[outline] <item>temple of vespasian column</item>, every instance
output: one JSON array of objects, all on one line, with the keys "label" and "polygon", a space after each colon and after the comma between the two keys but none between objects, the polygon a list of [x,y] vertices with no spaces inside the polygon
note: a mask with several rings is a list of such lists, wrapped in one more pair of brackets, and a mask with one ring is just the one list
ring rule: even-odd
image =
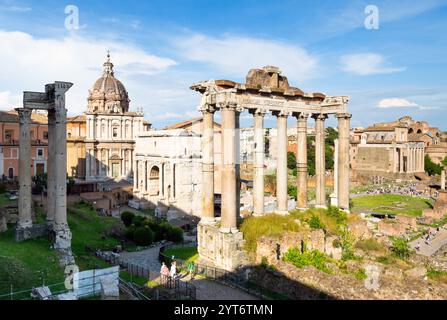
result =
[{"label": "temple of vespasian column", "polygon": [[[306,93],[295,87],[290,86],[287,79],[277,67],[269,66],[260,69],[251,69],[246,78],[246,83],[239,83],[227,80],[209,80],[194,84],[191,89],[203,94],[199,109],[203,115],[202,154],[203,167],[202,188],[202,216],[198,231],[198,248],[201,260],[232,271],[243,263],[244,255],[241,249],[243,238],[237,227],[237,219],[239,215],[238,201],[240,197],[239,176],[238,132],[239,114],[246,109],[253,115],[254,122],[253,205],[255,215],[262,215],[264,211],[264,117],[267,112],[277,117],[277,214],[287,214],[288,208],[287,175],[287,119],[294,116],[297,120],[297,209],[304,209],[308,208],[307,193],[307,125],[309,118],[315,119],[316,140],[316,200],[315,207],[326,207],[325,176],[325,122],[329,115],[334,115],[338,121],[338,133],[337,173],[336,202],[341,209],[349,211],[349,144],[350,116],[347,106],[349,98],[345,96],[327,96],[321,93]],[[213,125],[214,113],[221,110],[222,134],[222,166],[221,187],[222,195],[221,220],[216,220],[214,212],[214,174]]]},{"label": "temple of vespasian column", "polygon": [[[66,119],[67,111],[65,107],[65,94],[73,84],[66,82],[57,82],[45,85],[45,92],[24,92],[23,107],[16,109],[19,115],[20,127],[19,156],[19,217],[15,231],[15,238],[18,242],[52,233],[54,240],[53,247],[61,253],[61,264],[68,265],[74,262],[71,250],[71,233],[67,221],[66,198],[67,185],[66,170],[67,157],[66,142]],[[33,225],[32,217],[31,174],[30,170],[31,148],[30,126],[31,122],[31,114],[33,109],[47,110],[48,114],[48,153],[47,188],[48,192],[47,203],[47,220],[45,225]]]}]

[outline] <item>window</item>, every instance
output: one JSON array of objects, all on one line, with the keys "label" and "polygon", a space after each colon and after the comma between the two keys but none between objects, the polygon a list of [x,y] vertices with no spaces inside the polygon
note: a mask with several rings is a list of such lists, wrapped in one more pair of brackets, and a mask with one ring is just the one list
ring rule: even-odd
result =
[{"label": "window", "polygon": [[39,157],[43,157],[43,149],[39,148],[37,150],[37,156]]},{"label": "window", "polygon": [[10,140],[12,139],[13,135],[13,130],[5,130],[5,139]]},{"label": "window", "polygon": [[118,133],[117,128],[113,128],[113,136],[114,138],[118,137]]},{"label": "window", "polygon": [[14,170],[11,166],[8,170],[8,177],[9,179],[13,179],[14,177]]},{"label": "window", "polygon": [[43,134],[43,138],[44,140],[48,140],[48,131],[44,131]]}]

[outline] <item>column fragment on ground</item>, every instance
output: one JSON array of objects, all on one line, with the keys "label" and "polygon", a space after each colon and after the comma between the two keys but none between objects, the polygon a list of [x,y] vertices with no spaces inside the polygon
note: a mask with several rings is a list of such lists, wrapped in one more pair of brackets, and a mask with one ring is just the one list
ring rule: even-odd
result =
[{"label": "column fragment on ground", "polygon": [[237,183],[236,170],[236,143],[235,139],[236,117],[236,104],[225,103],[220,106],[221,110],[222,126],[222,174],[221,181],[222,185],[221,190],[222,194],[221,217],[221,232],[227,233],[237,230],[237,212],[236,208],[237,202],[236,181]]},{"label": "column fragment on ground", "polygon": [[441,189],[444,190],[446,189],[446,174],[445,170],[442,170],[441,173]]},{"label": "column fragment on ground", "polygon": [[307,130],[308,114],[301,113],[295,117],[297,117],[297,153],[296,157],[297,167],[297,209],[307,209],[307,200],[308,196],[307,185],[308,172],[307,155]]},{"label": "column fragment on ground", "polygon": [[18,211],[18,218],[17,229],[27,229],[32,227],[32,221],[31,176],[30,166],[31,156],[30,123],[31,125],[31,110],[27,109],[17,109],[19,115],[20,129],[19,154],[19,188]]},{"label": "column fragment on ground", "polygon": [[253,168],[254,172],[253,177],[253,213],[256,215],[262,215],[264,212],[264,156],[265,151],[264,142],[264,119],[265,111],[262,109],[257,109],[252,112],[254,119],[254,159]]},{"label": "column fragment on ground", "polygon": [[214,114],[215,110],[212,106],[208,106],[206,109],[202,110],[203,118],[202,141],[202,210],[201,223],[207,223],[214,222],[215,218],[214,209]]},{"label": "column fragment on ground", "polygon": [[313,116],[315,120],[315,128],[316,132],[315,145],[315,162],[316,192],[316,199],[315,206],[321,208],[326,207],[326,195],[325,186],[326,182],[325,175],[325,120],[327,119],[327,115],[323,114],[318,114]]},{"label": "column fragment on ground", "polygon": [[282,112],[276,113],[277,119],[277,185],[276,189],[277,207],[277,213],[282,214],[286,214],[288,211],[288,197],[287,178],[288,178],[287,161],[287,114]]},{"label": "column fragment on ground", "polygon": [[350,126],[350,122],[351,114],[347,113],[337,114],[338,120],[338,129],[339,133],[338,142],[338,164],[336,164],[338,168],[338,205],[341,209],[349,211],[349,177],[350,173],[349,154],[350,143],[349,140]]}]

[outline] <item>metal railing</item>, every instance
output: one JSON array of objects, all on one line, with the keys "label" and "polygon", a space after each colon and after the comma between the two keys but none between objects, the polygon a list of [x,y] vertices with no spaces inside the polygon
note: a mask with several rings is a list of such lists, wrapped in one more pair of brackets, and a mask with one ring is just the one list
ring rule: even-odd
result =
[{"label": "metal railing", "polygon": [[[57,283],[48,285],[43,284],[40,288],[45,287],[49,289],[49,295],[44,297],[40,297],[36,290],[36,289],[40,287],[33,287],[29,289],[17,291],[13,291],[13,287],[11,284],[11,288],[10,293],[0,294],[0,300],[40,300],[38,299],[47,300],[56,300],[58,295],[73,292],[73,290],[69,290],[66,286],[66,282]],[[89,288],[93,290],[85,295],[85,293],[77,297],[82,298],[92,296],[99,294],[97,289],[98,285],[96,279],[112,275],[116,275],[116,272],[110,272],[99,275],[95,275],[95,273],[90,277],[83,277],[81,282],[86,283],[83,285],[79,285],[75,288],[78,292],[82,292],[84,288]],[[86,281],[84,280],[93,280],[93,282]]]},{"label": "metal railing", "polygon": [[[159,282],[162,287],[169,290],[174,290],[174,298],[178,300],[196,300],[196,288],[195,286],[176,277],[167,276],[157,272],[151,271],[146,267],[130,263],[113,254],[105,253],[101,251],[96,251],[95,255],[112,265],[118,265],[130,274],[131,276],[135,276],[147,279],[147,281],[154,281]],[[152,298],[155,300],[168,299],[168,297],[158,293]],[[134,288],[138,287],[133,282],[132,282]],[[140,286],[140,290],[145,289]]]},{"label": "metal railing", "polygon": [[[261,286],[250,280],[249,273],[246,273],[244,270],[231,272],[223,269],[198,263],[193,263],[194,268],[192,273],[196,275],[201,275],[208,279],[218,282],[224,285],[239,289],[259,298],[268,300],[273,299],[288,299],[285,296]],[[172,258],[164,254],[165,250],[172,248],[178,248],[180,245],[169,245],[169,244],[160,248],[159,257],[159,262],[164,262],[168,265],[172,262]],[[188,270],[188,263],[181,259],[175,258],[178,268]]]}]

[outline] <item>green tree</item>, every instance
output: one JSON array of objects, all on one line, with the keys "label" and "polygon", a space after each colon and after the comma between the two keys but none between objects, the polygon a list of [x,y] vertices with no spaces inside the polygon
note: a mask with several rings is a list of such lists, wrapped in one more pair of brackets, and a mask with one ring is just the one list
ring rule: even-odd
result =
[{"label": "green tree", "polygon": [[[425,171],[428,175],[433,176],[431,175],[441,174],[442,168],[442,166],[433,162],[430,157],[429,155],[425,155]],[[443,162],[445,160],[444,158]]]},{"label": "green tree", "polygon": [[445,170],[446,168],[447,170],[447,155],[442,161],[441,163]]},{"label": "green tree", "polygon": [[296,167],[296,157],[294,152],[288,152],[287,155],[287,167],[291,170],[295,169]]}]

